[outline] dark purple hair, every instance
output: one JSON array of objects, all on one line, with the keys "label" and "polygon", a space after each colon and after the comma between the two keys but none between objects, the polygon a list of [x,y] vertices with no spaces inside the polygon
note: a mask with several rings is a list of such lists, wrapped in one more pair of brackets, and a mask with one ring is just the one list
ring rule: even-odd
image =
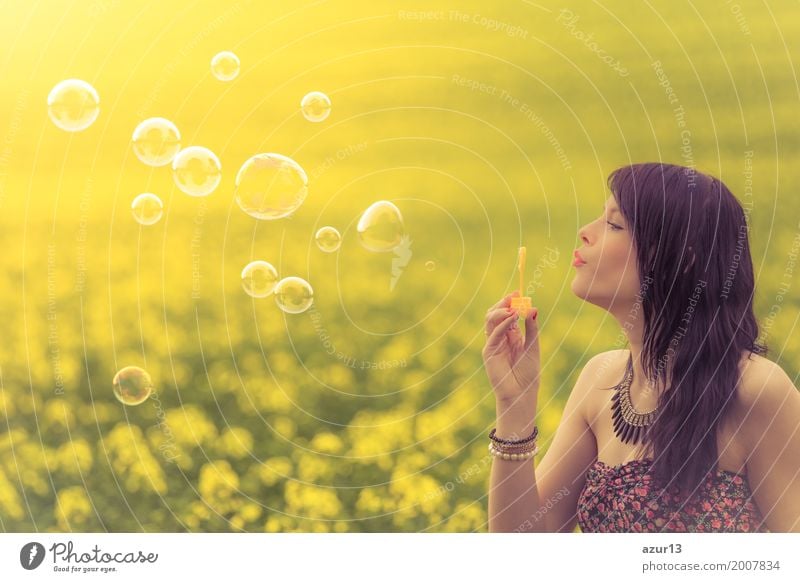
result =
[{"label": "dark purple hair", "polygon": [[649,380],[667,388],[658,399],[659,413],[646,436],[647,450],[654,460],[651,469],[654,480],[679,486],[681,496],[694,494],[708,473],[718,470],[717,429],[735,395],[741,357],[747,352],[767,354],[768,346],[757,343],[759,328],[753,312],[754,276],[748,240],[749,226],[742,205],[720,180],[687,167],[660,163],[642,163],[619,168],[608,177],[608,185],[632,233],[642,287],[641,302],[644,326],[642,364]]}]

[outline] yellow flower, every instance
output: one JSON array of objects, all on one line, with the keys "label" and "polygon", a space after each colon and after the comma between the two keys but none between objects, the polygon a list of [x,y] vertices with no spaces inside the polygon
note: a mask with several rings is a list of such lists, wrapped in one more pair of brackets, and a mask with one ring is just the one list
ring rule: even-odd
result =
[{"label": "yellow flower", "polygon": [[268,459],[262,464],[257,469],[259,477],[265,485],[272,486],[280,480],[288,478],[292,475],[292,470],[293,466],[290,460],[285,457],[273,457]]},{"label": "yellow flower", "polygon": [[408,509],[414,515],[421,513],[430,514],[438,510],[442,511],[446,507],[449,489],[446,484],[442,485],[435,479],[428,475],[417,473],[406,473],[404,468],[398,468],[392,476],[389,491],[397,500],[397,506],[401,509]]},{"label": "yellow flower", "polygon": [[342,510],[341,502],[338,498],[334,489],[317,487],[317,486],[302,484],[296,481],[288,481],[286,485],[284,494],[287,512],[299,515],[308,518],[333,518],[338,516]]},{"label": "yellow flower", "polygon": [[74,439],[61,445],[57,450],[55,454],[56,467],[67,474],[78,476],[79,475],[84,475],[91,470],[93,463],[93,457],[90,445],[82,438],[74,438]]},{"label": "yellow flower", "polygon": [[217,507],[221,509],[221,506],[227,507],[226,503],[235,495],[239,488],[239,477],[233,469],[228,461],[222,460],[218,460],[203,465],[200,470],[198,488],[201,495],[206,502],[213,507]]},{"label": "yellow flower", "polygon": [[269,533],[282,532],[289,532],[294,531],[297,526],[295,519],[290,516],[278,513],[272,513],[267,519],[264,526],[264,531]]},{"label": "yellow flower", "polygon": [[379,487],[369,487],[361,489],[356,502],[356,510],[360,516],[371,516],[380,514],[394,509],[394,504],[390,497],[386,487],[383,486]]},{"label": "yellow flower", "polygon": [[450,518],[443,526],[442,531],[465,533],[476,531],[488,532],[487,514],[480,502],[459,501],[457,504]]},{"label": "yellow flower", "polygon": [[163,470],[151,452],[139,426],[118,423],[104,439],[105,449],[111,461],[113,469],[120,476],[128,491],[133,492],[150,489],[160,494],[166,493],[167,486]]},{"label": "yellow flower", "polygon": [[323,453],[336,454],[342,450],[343,446],[342,440],[336,435],[330,432],[324,431],[316,434],[310,443],[310,448]]},{"label": "yellow flower", "polygon": [[291,418],[279,416],[273,421],[273,428],[281,435],[287,439],[291,440],[295,436],[297,428],[295,422]]},{"label": "yellow flower", "polygon": [[262,507],[254,502],[246,502],[241,507],[238,512],[244,522],[248,523],[253,522],[261,516],[262,512]]},{"label": "yellow flower", "polygon": [[92,505],[83,487],[75,486],[58,491],[55,509],[55,514],[60,531],[79,531],[87,524],[92,513]]},{"label": "yellow flower", "polygon": [[239,459],[249,456],[252,450],[254,442],[252,434],[246,429],[239,427],[230,427],[224,430],[220,438],[215,441],[217,451],[222,454],[226,453],[235,458]]},{"label": "yellow flower", "polygon": [[16,520],[22,520],[25,515],[22,509],[23,504],[16,488],[6,475],[4,470],[0,467],[0,512],[4,517]]},{"label": "yellow flower", "polygon": [[43,423],[46,428],[57,428],[65,431],[71,427],[75,429],[75,418],[70,405],[67,404],[63,398],[49,400],[46,403],[42,415]]},{"label": "yellow flower", "polygon": [[217,437],[217,431],[215,425],[209,420],[204,411],[195,405],[190,404],[167,410],[163,421],[178,444],[191,448],[213,442]]}]

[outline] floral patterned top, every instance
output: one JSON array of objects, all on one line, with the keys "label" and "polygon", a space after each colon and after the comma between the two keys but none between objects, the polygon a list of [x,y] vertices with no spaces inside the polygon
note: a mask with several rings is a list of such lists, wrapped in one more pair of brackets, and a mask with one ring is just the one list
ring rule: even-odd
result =
[{"label": "floral patterned top", "polygon": [[666,490],[654,488],[652,475],[648,471],[651,459],[643,459],[612,466],[598,460],[588,470],[585,484],[578,498],[578,521],[581,532],[768,532],[753,498],[744,474],[719,469],[716,475],[708,474],[701,488],[683,507],[675,495],[677,485]]}]

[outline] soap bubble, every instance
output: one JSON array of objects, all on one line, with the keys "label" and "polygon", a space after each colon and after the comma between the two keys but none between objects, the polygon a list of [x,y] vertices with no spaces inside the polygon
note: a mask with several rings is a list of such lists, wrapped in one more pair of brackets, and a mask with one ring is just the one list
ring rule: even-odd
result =
[{"label": "soap bubble", "polygon": [[134,152],[139,159],[148,166],[159,167],[169,164],[180,149],[180,133],[177,127],[170,121],[164,118],[154,117],[145,120],[138,124],[134,131],[132,139]]},{"label": "soap bubble", "polygon": [[340,233],[336,228],[329,226],[325,226],[318,230],[315,236],[316,243],[321,250],[328,253],[334,252],[340,248],[342,240]]},{"label": "soap bubble", "polygon": [[153,383],[149,374],[142,368],[134,366],[129,366],[123,368],[117,372],[113,379],[113,392],[117,399],[124,404],[133,406],[143,403],[151,395],[153,388]]},{"label": "soap bubble", "polygon": [[211,61],[211,70],[213,75],[220,81],[230,81],[236,78],[239,73],[240,62],[237,56],[232,52],[226,50],[215,55]]},{"label": "soap bubble", "polygon": [[246,293],[255,298],[262,298],[272,293],[279,279],[277,271],[273,265],[265,261],[259,260],[252,262],[245,266],[241,273],[242,285]]},{"label": "soap bubble", "polygon": [[274,288],[275,299],[278,306],[284,312],[294,314],[301,313],[308,309],[313,303],[313,291],[309,283],[301,278],[292,276],[280,280]]},{"label": "soap bubble", "polygon": [[436,266],[435,262],[431,260],[430,260],[425,263],[425,267],[428,272],[435,270]]},{"label": "soap bubble", "polygon": [[172,163],[174,181],[180,190],[192,196],[205,196],[214,191],[221,181],[221,163],[215,154],[207,148],[199,146],[190,146],[178,152],[175,156]]},{"label": "soap bubble", "polygon": [[154,194],[150,193],[142,193],[134,198],[131,205],[131,209],[135,220],[139,223],[146,226],[157,223],[161,218],[163,214],[163,204],[160,198]]},{"label": "soap bubble", "polygon": [[331,102],[328,96],[322,92],[314,91],[305,95],[301,101],[301,109],[304,116],[308,121],[317,122],[322,122],[330,115],[331,107]]},{"label": "soap bubble", "polygon": [[274,153],[262,153],[249,158],[241,167],[235,179],[235,199],[242,210],[254,218],[268,220],[283,218],[293,213],[303,202],[307,195],[307,175],[299,164],[286,156]]},{"label": "soap bubble", "polygon": [[372,204],[362,215],[357,226],[357,230],[360,242],[368,250],[376,252],[387,252],[392,250],[401,242],[404,231],[404,225],[402,216],[398,208],[393,203],[386,201],[379,201]]},{"label": "soap bubble", "polygon": [[67,79],[56,84],[50,92],[47,99],[49,116],[55,125],[64,131],[75,132],[83,130],[90,126],[97,119],[99,112],[99,97],[97,91],[87,82],[77,79]]}]

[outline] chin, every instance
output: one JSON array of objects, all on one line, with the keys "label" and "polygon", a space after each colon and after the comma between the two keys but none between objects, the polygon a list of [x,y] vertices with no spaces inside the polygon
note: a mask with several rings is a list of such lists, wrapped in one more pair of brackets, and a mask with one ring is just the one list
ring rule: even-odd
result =
[{"label": "chin", "polygon": [[591,290],[586,288],[586,285],[581,282],[578,282],[578,277],[574,277],[572,281],[570,287],[574,295],[579,298],[588,303],[599,306],[603,303]]},{"label": "chin", "polygon": [[570,287],[574,295],[584,300],[587,300],[587,296],[585,286],[581,283],[577,282],[579,278],[577,274],[572,280]]}]

